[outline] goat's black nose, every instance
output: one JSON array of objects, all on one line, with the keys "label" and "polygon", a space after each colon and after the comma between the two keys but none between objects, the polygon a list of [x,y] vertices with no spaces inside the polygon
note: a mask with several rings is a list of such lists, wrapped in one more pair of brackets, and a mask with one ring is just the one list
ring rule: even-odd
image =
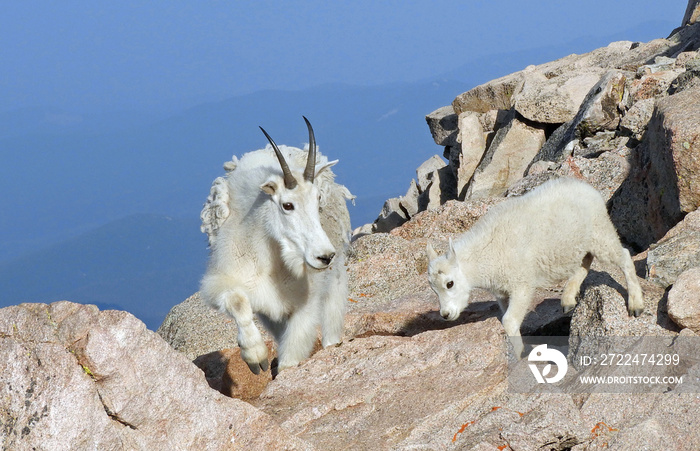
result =
[{"label": "goat's black nose", "polygon": [[328,264],[329,266],[331,262],[335,255],[336,254],[332,253],[327,255],[318,256],[317,259],[327,266]]}]

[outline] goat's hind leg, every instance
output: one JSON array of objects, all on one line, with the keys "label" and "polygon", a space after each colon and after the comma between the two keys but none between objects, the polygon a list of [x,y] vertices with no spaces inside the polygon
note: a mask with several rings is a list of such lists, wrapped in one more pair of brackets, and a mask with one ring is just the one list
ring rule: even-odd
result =
[{"label": "goat's hind leg", "polygon": [[622,271],[626,280],[628,295],[628,311],[630,315],[639,316],[644,310],[644,302],[642,289],[636,274],[634,263],[631,258],[629,251],[622,246],[619,241],[616,234],[614,234],[614,241],[612,238],[608,239],[608,243],[602,243],[599,250],[595,255],[600,261],[604,263],[618,266]]},{"label": "goat's hind leg", "polygon": [[636,274],[634,263],[631,258],[629,251],[620,245],[618,245],[617,249],[611,250],[609,254],[605,256],[605,260],[610,263],[618,266],[623,272],[626,282],[628,294],[628,311],[630,316],[639,316],[644,310],[644,302],[642,289]]},{"label": "goat's hind leg", "polygon": [[593,260],[593,256],[591,253],[587,253],[582,260],[581,265],[568,280],[565,285],[561,300],[562,309],[564,314],[568,313],[576,307],[576,297],[580,290],[581,285],[588,273]]},{"label": "goat's hind leg", "polygon": [[628,310],[630,315],[639,316],[644,310],[644,302],[642,289],[636,274],[635,267],[628,250],[622,247],[620,254],[620,266],[625,276],[628,292]]}]

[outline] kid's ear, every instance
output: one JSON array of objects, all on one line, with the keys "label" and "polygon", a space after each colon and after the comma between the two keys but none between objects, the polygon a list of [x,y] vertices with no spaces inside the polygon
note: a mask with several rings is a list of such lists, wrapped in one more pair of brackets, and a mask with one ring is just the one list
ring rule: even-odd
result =
[{"label": "kid's ear", "polygon": [[264,184],[260,186],[260,189],[264,192],[271,196],[275,194],[278,188],[278,186],[276,182],[272,180],[269,180]]},{"label": "kid's ear", "polygon": [[456,254],[454,247],[454,243],[452,239],[452,237],[450,237],[449,240],[449,251],[448,251],[451,256]]},{"label": "kid's ear", "polygon": [[434,249],[431,243],[429,242],[428,242],[426,247],[426,251],[427,255],[429,261],[435,260],[438,256],[437,252]]}]

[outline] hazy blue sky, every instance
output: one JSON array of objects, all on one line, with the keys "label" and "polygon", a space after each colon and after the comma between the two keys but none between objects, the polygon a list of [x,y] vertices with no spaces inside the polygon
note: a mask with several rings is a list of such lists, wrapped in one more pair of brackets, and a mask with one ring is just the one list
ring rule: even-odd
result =
[{"label": "hazy blue sky", "polygon": [[185,1],[167,0],[131,1],[25,0],[3,3],[0,9],[0,112],[20,107],[48,105],[80,109],[134,107],[150,107],[169,102],[193,103],[266,89],[299,89],[323,83],[379,84],[396,81],[414,81],[438,75],[460,66],[471,58],[497,52],[526,49],[618,33],[652,21],[646,28],[647,36],[628,36],[629,40],[663,37],[681,22],[687,0],[499,1],[367,1]]}]

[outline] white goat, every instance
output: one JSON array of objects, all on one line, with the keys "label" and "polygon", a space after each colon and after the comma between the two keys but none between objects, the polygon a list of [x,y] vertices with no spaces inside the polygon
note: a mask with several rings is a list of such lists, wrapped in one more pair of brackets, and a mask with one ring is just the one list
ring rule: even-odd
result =
[{"label": "white goat", "polygon": [[484,288],[495,294],[503,315],[502,321],[506,334],[512,338],[515,356],[519,358],[523,350],[520,327],[525,316],[531,307],[533,292],[537,288],[551,285],[567,279],[561,301],[564,313],[575,307],[577,294],[595,256],[607,264],[615,264],[623,270],[628,289],[628,313],[638,316],[644,309],[642,292],[629,252],[622,247],[615,229],[609,218],[603,198],[594,188],[584,182],[569,178],[561,178],[546,183],[523,196],[509,199],[491,209],[454,243],[450,240],[449,250],[440,258],[429,243],[427,249],[429,262],[428,274],[430,285],[439,297],[440,313],[447,320],[456,320],[467,305],[471,288]]},{"label": "white goat", "polygon": [[351,231],[346,199],[354,199],[346,187],[334,183],[334,174],[329,168],[338,162],[329,160],[317,152],[313,130],[305,117],[309,133],[308,152],[294,147],[278,146],[261,127],[270,144],[266,148],[248,153],[223,165],[229,174],[215,180],[209,197],[202,211],[202,231],[208,234],[211,251],[207,270],[201,282],[201,295],[209,305],[231,315],[236,320],[241,356],[255,374],[268,369],[268,352],[260,332],[252,320],[255,312],[278,343],[278,370],[293,366],[309,356],[317,336],[317,326],[321,321],[323,346],[339,343],[342,337],[344,312],[347,299],[347,280],[345,257]]}]

